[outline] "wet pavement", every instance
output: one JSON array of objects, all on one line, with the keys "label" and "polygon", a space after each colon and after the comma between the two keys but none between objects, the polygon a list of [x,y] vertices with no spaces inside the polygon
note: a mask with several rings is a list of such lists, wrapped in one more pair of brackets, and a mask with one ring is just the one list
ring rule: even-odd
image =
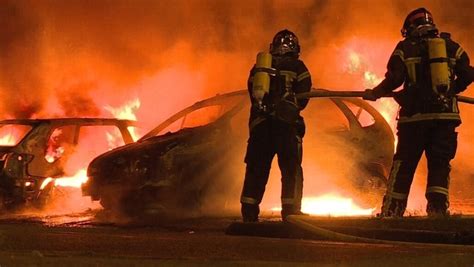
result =
[{"label": "wet pavement", "polygon": [[[165,221],[161,218],[152,218],[136,220],[117,217],[99,210],[90,210],[79,213],[43,216],[39,213],[30,213],[5,216],[0,218],[0,266],[57,265],[106,266],[271,266],[382,266],[418,265],[423,266],[474,266],[474,246],[433,245],[425,244],[374,244],[337,242],[296,238],[276,238],[253,236],[225,235],[228,225],[240,221],[237,216],[226,216],[193,218],[176,221]],[[265,218],[266,223],[277,224],[278,218]]]}]

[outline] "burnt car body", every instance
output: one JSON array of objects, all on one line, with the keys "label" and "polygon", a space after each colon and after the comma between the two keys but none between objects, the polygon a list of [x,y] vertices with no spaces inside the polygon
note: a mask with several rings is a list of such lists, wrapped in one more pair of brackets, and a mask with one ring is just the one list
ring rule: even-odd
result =
[{"label": "burnt car body", "polygon": [[[43,182],[47,179],[51,180],[66,175],[64,168],[77,150],[78,144],[85,139],[85,132],[94,132],[98,127],[102,127],[108,131],[114,130],[122,139],[121,144],[134,142],[128,128],[134,124],[132,121],[112,119],[92,118],[55,118],[53,119],[20,119],[0,121],[0,135],[2,139],[0,146],[0,203],[6,208],[23,207],[27,202],[39,207],[44,203],[54,184],[53,182],[44,187]],[[101,138],[95,135],[96,139]]]},{"label": "burnt car body", "polygon": [[[197,212],[204,207],[210,209],[226,206],[231,202],[236,204],[241,186],[245,167],[243,162],[248,134],[249,99],[247,91],[237,91],[231,93],[220,95],[198,102],[191,106],[182,110],[160,124],[134,143],[119,147],[95,158],[88,167],[88,182],[83,185],[83,194],[100,201],[106,209],[115,209],[127,212],[149,211],[158,212]],[[304,113],[307,129],[305,140],[304,163],[313,164],[320,158],[328,159],[329,155],[319,153],[322,147],[330,148],[338,142],[345,154],[343,158],[353,157],[345,163],[336,163],[338,169],[342,165],[347,165],[351,172],[354,167],[359,175],[347,178],[364,192],[368,191],[367,186],[384,187],[394,148],[394,136],[388,124],[374,108],[363,100],[357,99],[328,98],[311,100]],[[333,119],[335,112],[342,120]],[[363,122],[364,116],[370,122]],[[313,145],[316,152],[311,152]]]}]

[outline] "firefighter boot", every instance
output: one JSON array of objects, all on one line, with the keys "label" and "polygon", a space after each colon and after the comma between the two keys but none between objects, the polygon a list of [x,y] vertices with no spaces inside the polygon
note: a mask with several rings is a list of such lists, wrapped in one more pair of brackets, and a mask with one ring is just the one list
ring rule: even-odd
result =
[{"label": "firefighter boot", "polygon": [[283,221],[286,221],[286,218],[290,215],[304,215],[308,216],[310,214],[304,213],[300,210],[301,209],[295,207],[294,205],[288,204],[283,204],[282,207],[281,216]]},{"label": "firefighter boot", "polygon": [[449,216],[449,210],[448,212],[449,202],[447,196],[443,194],[437,193],[427,193],[426,196],[428,202],[427,205],[427,209],[426,209],[428,216],[433,217],[444,217]]},{"label": "firefighter boot", "polygon": [[399,218],[403,217],[403,215],[405,211],[407,203],[407,201],[405,198],[404,200],[394,199],[388,196],[385,196],[383,201],[383,205],[381,209],[381,213],[377,214],[377,217],[384,218],[384,217]]},{"label": "firefighter boot", "polygon": [[243,222],[258,222],[259,208],[259,206],[255,204],[252,204],[242,203],[241,209],[242,219],[243,217]]}]

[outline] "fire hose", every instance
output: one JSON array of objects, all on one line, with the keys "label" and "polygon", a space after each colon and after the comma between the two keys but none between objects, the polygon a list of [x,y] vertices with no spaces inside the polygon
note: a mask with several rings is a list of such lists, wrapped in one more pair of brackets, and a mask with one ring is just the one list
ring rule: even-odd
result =
[{"label": "fire hose", "polygon": [[[298,99],[310,98],[333,97],[341,98],[356,97],[363,97],[365,93],[363,92],[365,91],[334,91],[325,89],[321,89],[317,88],[319,89],[314,89],[310,92],[297,94],[296,97]],[[474,98],[470,97],[457,95],[456,97],[458,101],[463,103],[474,104]],[[391,93],[383,97],[393,97],[395,93]]]},{"label": "fire hose", "polygon": [[327,239],[331,241],[342,242],[365,243],[378,244],[401,245],[408,245],[419,244],[425,246],[438,247],[447,248],[451,247],[454,248],[458,248],[461,246],[467,246],[460,244],[433,243],[420,242],[400,241],[380,239],[363,237],[347,234],[341,233],[323,228],[315,225],[307,221],[307,220],[312,217],[303,215],[291,215],[286,218],[287,222],[299,228],[308,232]]},{"label": "fire hose", "polygon": [[[403,245],[409,244],[413,246],[413,242],[385,240],[362,237],[340,233],[319,227],[305,220],[309,216],[302,216],[292,215],[287,217],[287,222],[293,225],[309,232],[328,239],[332,241],[351,242],[373,243],[380,244]],[[331,97],[339,98],[360,97],[364,96],[364,91],[333,91],[325,89],[314,89],[310,92],[297,94],[296,99],[314,98]],[[474,104],[474,98],[459,95],[454,97],[456,97],[458,101],[463,103]],[[422,245],[438,246],[446,248],[447,247],[459,247],[459,245],[453,244],[446,244],[424,243]],[[394,92],[383,97],[394,97]]]}]

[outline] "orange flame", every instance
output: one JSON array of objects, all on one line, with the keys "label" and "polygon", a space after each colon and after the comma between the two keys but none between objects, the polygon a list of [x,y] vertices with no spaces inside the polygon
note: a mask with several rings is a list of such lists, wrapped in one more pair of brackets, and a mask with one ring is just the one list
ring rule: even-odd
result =
[{"label": "orange flame", "polygon": [[364,209],[358,206],[354,203],[352,199],[342,197],[336,194],[327,194],[317,197],[310,197],[303,199],[302,206],[302,211],[309,214],[316,215],[341,216],[353,216],[368,215],[372,215],[376,208]]},{"label": "orange flame", "polygon": [[116,108],[112,107],[108,105],[104,107],[104,109],[110,112],[114,117],[118,119],[137,120],[135,113],[140,107],[141,103],[139,99],[135,97],[135,99],[131,101],[120,107]]},{"label": "orange flame", "polygon": [[45,179],[40,188],[41,190],[45,188],[50,182],[54,182],[55,187],[56,186],[63,187],[69,187],[80,188],[83,183],[87,182],[88,179],[86,170],[85,168],[80,170],[76,173],[76,174],[70,177],[66,177],[54,178],[49,177]]},{"label": "orange flame", "polygon": [[12,146],[16,144],[17,142],[17,137],[12,134],[8,134],[0,138],[0,146]]},{"label": "orange flame", "polygon": [[374,73],[370,71],[365,71],[364,74],[365,83],[363,84],[367,87],[369,87],[371,88],[379,84],[383,79],[384,78],[379,77]]},{"label": "orange flame", "polygon": [[[352,199],[343,197],[336,194],[329,193],[318,197],[307,197],[303,198],[302,203],[302,211],[311,215],[326,216],[354,216],[371,215],[375,212],[375,208],[364,209],[355,204]],[[272,208],[271,211],[277,211],[281,210],[281,208]]]},{"label": "orange flame", "polygon": [[55,184],[56,186],[67,187],[71,187],[80,188],[83,183],[87,182],[88,179],[86,169],[80,169],[74,176],[70,177],[66,177],[56,178],[55,180]]},{"label": "orange flame", "polygon": [[[348,54],[347,72],[351,74],[356,74],[361,75],[362,80],[364,87],[368,88],[372,88],[378,85],[384,78],[379,76],[366,64],[364,64],[366,56],[362,55],[362,54],[355,51],[351,50]],[[383,98],[372,104],[373,104],[384,118],[389,124],[393,132],[395,132],[396,126],[396,115],[398,111],[398,105],[393,99],[387,98]],[[366,51],[367,54],[371,51]],[[397,138],[395,144],[395,146],[397,142]]]},{"label": "orange flame", "polygon": [[6,125],[2,125],[0,128],[0,146],[15,146],[28,132],[31,128],[32,127],[27,125],[13,124],[10,124]]},{"label": "orange flame", "polygon": [[47,147],[45,155],[45,158],[47,162],[52,163],[61,157],[65,151],[64,147],[59,146],[58,139],[61,134],[62,134],[62,130],[60,129],[56,129],[51,135],[50,139],[48,140]]},{"label": "orange flame", "polygon": [[[117,108],[108,105],[103,108],[111,113],[115,118],[120,119],[132,120],[137,121],[136,113],[141,106],[141,102],[139,98],[135,98],[134,100],[130,101],[122,106]],[[121,139],[121,137],[110,133],[106,135],[109,142],[109,147],[113,148],[116,147],[117,139]],[[128,129],[133,139],[134,140],[138,140],[140,135],[138,133],[136,127],[129,127]]]},{"label": "orange flame", "polygon": [[349,61],[347,65],[346,66],[348,72],[350,73],[354,73],[360,70],[361,66],[361,58],[359,54],[354,51],[350,51],[348,57],[349,57]]},{"label": "orange flame", "polygon": [[[364,209],[355,204],[351,198],[343,197],[335,193],[330,193],[317,197],[305,197],[302,201],[302,211],[309,214],[316,215],[345,216],[349,216],[372,215],[376,208]],[[363,40],[355,40],[347,44],[346,55],[346,62],[343,66],[343,71],[349,74],[355,78],[356,86],[363,86],[366,88],[373,88],[384,79],[373,71],[374,67],[370,62],[371,55],[372,51],[365,49],[363,44]],[[377,102],[371,103],[375,106],[394,130],[396,124],[395,115],[398,109],[398,105],[391,99],[382,99]]]}]

